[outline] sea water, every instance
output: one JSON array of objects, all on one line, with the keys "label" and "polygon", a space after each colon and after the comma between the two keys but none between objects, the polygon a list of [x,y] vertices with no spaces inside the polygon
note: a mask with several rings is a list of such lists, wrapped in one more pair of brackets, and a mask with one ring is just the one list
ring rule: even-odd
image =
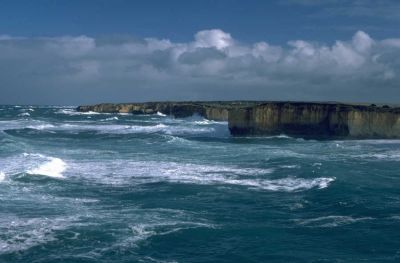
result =
[{"label": "sea water", "polygon": [[261,137],[230,137],[227,123],[210,121],[197,116],[178,120],[162,114],[147,115],[80,113],[70,107],[0,106],[0,262],[268,262],[400,262],[400,140],[307,140],[285,136]]}]

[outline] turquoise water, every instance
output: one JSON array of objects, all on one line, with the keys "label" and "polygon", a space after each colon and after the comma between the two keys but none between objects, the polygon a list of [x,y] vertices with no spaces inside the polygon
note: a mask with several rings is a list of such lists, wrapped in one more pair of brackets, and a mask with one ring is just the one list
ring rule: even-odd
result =
[{"label": "turquoise water", "polygon": [[400,140],[328,141],[303,140],[282,136],[258,138],[234,138],[229,135],[227,123],[209,121],[197,116],[185,119],[175,119],[160,115],[137,115],[78,113],[71,107],[0,106],[0,262],[303,262],[400,262]]}]

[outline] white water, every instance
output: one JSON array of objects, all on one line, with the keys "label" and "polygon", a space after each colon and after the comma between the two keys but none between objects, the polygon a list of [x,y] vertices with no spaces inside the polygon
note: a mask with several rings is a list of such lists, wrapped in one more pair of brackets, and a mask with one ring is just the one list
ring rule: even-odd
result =
[{"label": "white water", "polygon": [[28,174],[38,175],[42,175],[57,178],[62,178],[64,177],[62,173],[66,170],[66,163],[62,160],[58,158],[52,157],[48,157],[46,162],[42,164],[37,167],[27,171]]},{"label": "white water", "polygon": [[0,172],[0,182],[4,181],[5,179],[5,175],[1,170]]},{"label": "white water", "polygon": [[210,165],[172,162],[138,161],[120,160],[105,160],[101,162],[82,162],[70,164],[71,173],[79,173],[87,179],[99,181],[108,184],[144,184],[158,182],[168,182],[188,184],[213,185],[242,186],[254,189],[273,191],[284,191],[288,192],[309,190],[313,188],[320,189],[328,187],[336,178],[330,177],[304,178],[288,177],[273,179],[268,175],[275,173],[275,168],[241,168],[233,166]]}]

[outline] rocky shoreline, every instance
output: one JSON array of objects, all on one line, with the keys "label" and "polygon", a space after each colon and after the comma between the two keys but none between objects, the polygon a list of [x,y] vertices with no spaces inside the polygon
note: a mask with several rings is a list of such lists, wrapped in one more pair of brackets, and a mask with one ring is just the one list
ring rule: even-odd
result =
[{"label": "rocky shoreline", "polygon": [[232,135],[237,136],[267,135],[265,136],[284,134],[291,136],[307,138],[329,138],[368,139],[387,139],[400,138],[400,107],[379,106],[372,104],[348,104],[332,102],[282,102],[244,101],[208,101],[206,102],[157,102],[112,104],[108,103],[85,106],[79,106],[77,110],[83,112],[93,111],[98,112],[144,114],[154,114],[158,112],[178,118],[187,117],[197,114],[210,120],[221,121],[228,121],[230,131]]}]

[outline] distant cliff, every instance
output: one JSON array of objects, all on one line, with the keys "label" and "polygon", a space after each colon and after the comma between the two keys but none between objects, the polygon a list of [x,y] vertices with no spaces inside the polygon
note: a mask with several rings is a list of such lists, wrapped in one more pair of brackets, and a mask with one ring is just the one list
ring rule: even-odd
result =
[{"label": "distant cliff", "polygon": [[294,136],[313,138],[358,138],[362,139],[367,138],[400,138],[400,108],[391,108],[387,106],[342,104],[340,103],[319,103],[297,102],[270,102],[254,106],[232,109],[229,113],[229,128],[232,135],[272,135],[283,134]]},{"label": "distant cliff", "polygon": [[77,111],[88,111],[117,113],[154,114],[158,112],[179,118],[191,116],[197,114],[211,120],[222,121],[228,121],[231,134],[236,136],[267,135],[276,135],[283,134],[306,138],[347,138],[351,139],[380,138],[400,138],[400,108],[395,107],[357,104],[329,103],[315,102],[272,102],[250,101],[214,101],[210,102],[158,102],[113,104],[107,103],[88,106],[78,106]]},{"label": "distant cliff", "polygon": [[123,103],[117,104],[107,103],[85,106],[79,106],[76,110],[83,112],[92,111],[96,112],[119,113],[146,114],[154,114],[158,112],[176,117],[178,118],[189,117],[195,114],[202,116],[210,120],[221,121],[228,121],[228,113],[230,109],[238,107],[245,107],[255,105],[261,102],[245,101],[225,101],[217,102],[219,101],[207,102],[194,102],[190,101],[188,102],[157,102],[135,103]]}]

